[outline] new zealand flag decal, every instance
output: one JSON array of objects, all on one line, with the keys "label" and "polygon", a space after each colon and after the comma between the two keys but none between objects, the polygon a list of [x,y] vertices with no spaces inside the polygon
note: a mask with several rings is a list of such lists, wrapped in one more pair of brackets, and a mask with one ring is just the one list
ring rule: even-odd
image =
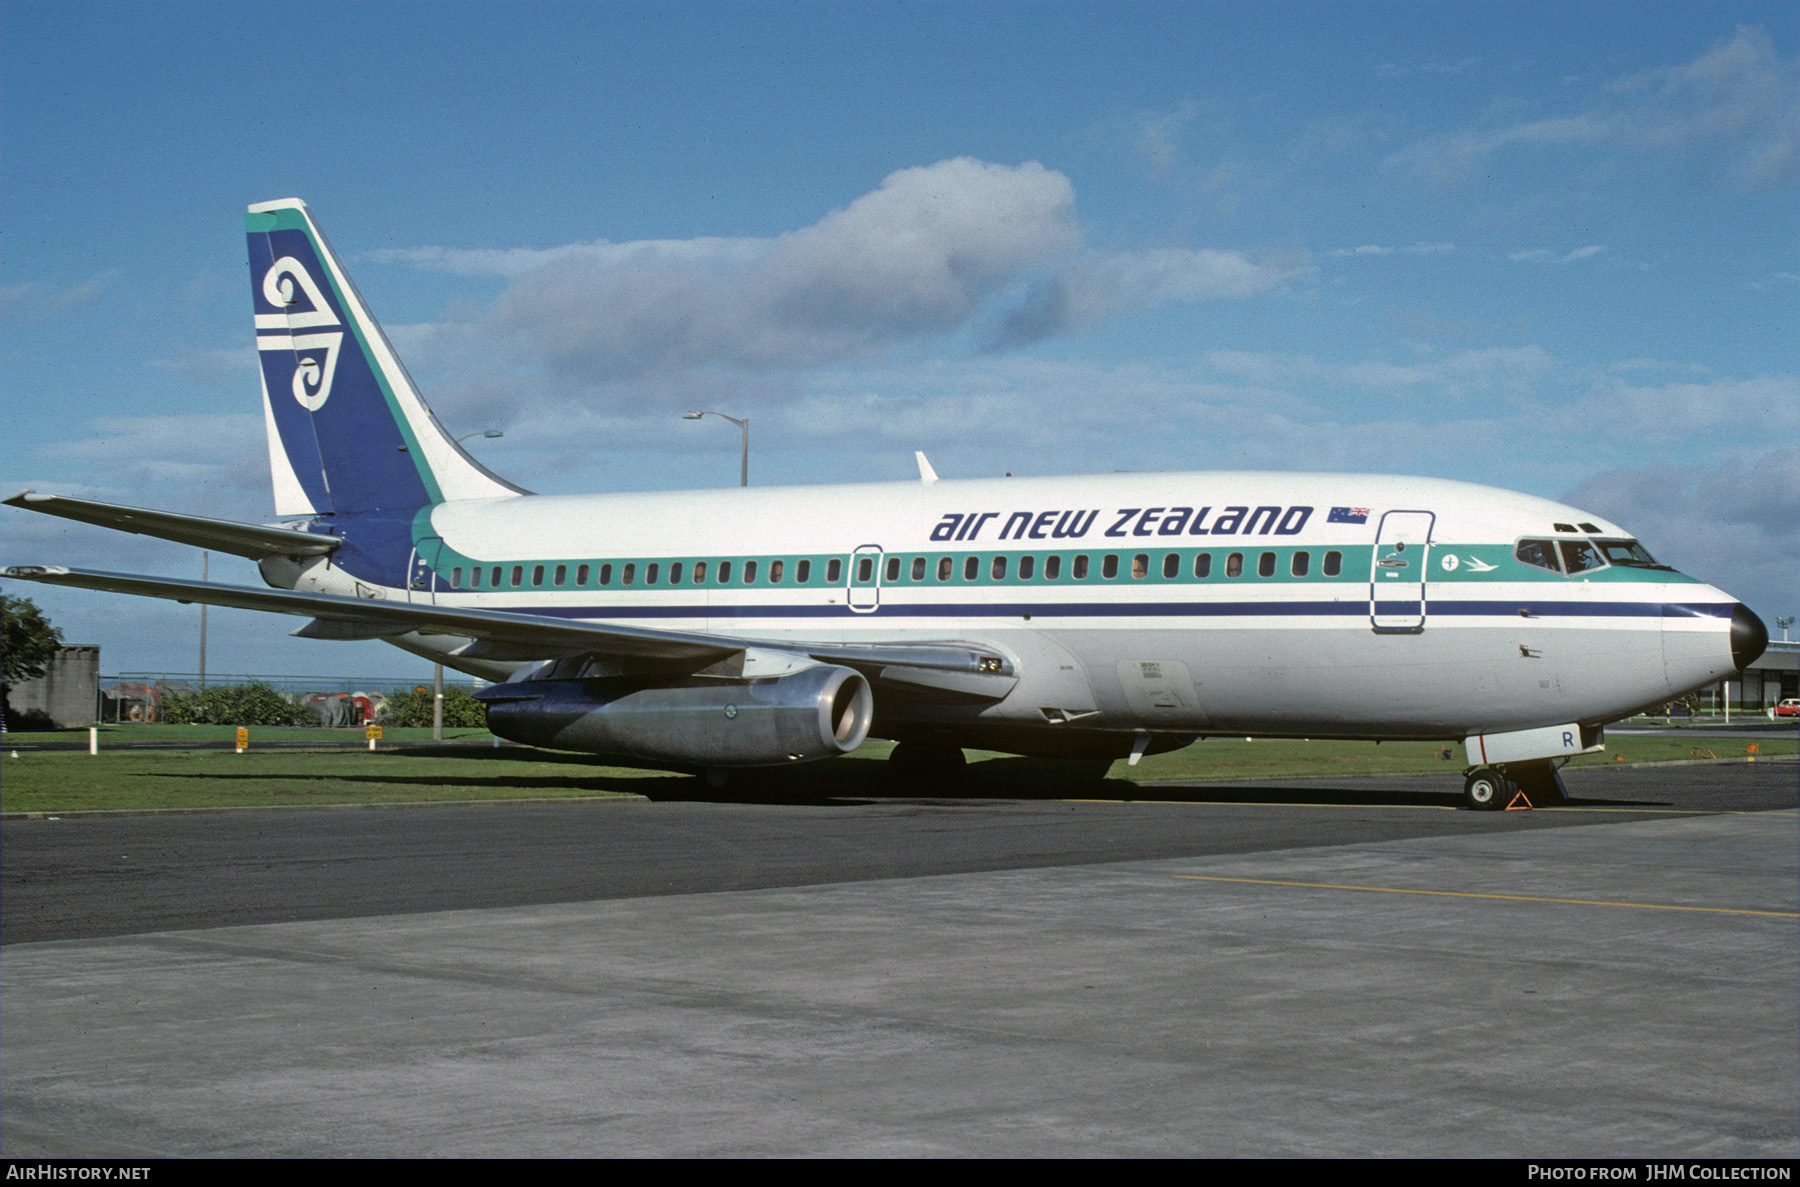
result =
[{"label": "new zealand flag decal", "polygon": [[1369,508],[1357,507],[1333,507],[1329,512],[1327,523],[1365,524],[1370,513]]}]

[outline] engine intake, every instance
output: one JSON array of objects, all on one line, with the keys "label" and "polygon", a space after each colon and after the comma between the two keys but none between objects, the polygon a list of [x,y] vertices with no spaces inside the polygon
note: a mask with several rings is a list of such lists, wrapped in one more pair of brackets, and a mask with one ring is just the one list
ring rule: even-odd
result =
[{"label": "engine intake", "polygon": [[498,736],[534,746],[597,753],[621,754],[658,761],[713,767],[756,767],[818,760],[853,751],[866,739],[872,718],[873,697],[867,680],[857,671],[843,666],[817,665],[780,677],[727,681],[694,678],[649,686],[640,678],[541,679],[491,686],[475,694],[488,702],[488,726]]}]

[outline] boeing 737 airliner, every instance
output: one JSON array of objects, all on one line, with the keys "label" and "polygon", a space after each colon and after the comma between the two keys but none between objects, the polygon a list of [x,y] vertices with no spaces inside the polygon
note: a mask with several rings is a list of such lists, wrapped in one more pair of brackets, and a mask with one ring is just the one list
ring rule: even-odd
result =
[{"label": "boeing 737 airliner", "polygon": [[1555,761],[1600,748],[1602,725],[1719,680],[1757,658],[1768,640],[1762,621],[1726,593],[1656,562],[1625,528],[1558,502],[1455,481],[1351,474],[1227,472],[940,481],[921,454],[919,482],[644,494],[533,496],[471,459],[438,424],[302,201],[251,205],[246,227],[277,526],[252,525],[24,492],[9,505],[254,558],[271,590],[34,565],[5,570],[15,579],[307,616],[295,635],[324,639],[378,639],[497,683],[482,692],[496,734],[529,744],[691,766],[711,773],[805,762],[853,751],[870,735],[895,739],[894,768],[940,779],[961,770],[963,748],[1134,761],[1210,734],[1465,741],[1467,802],[1482,809],[1560,793]]}]

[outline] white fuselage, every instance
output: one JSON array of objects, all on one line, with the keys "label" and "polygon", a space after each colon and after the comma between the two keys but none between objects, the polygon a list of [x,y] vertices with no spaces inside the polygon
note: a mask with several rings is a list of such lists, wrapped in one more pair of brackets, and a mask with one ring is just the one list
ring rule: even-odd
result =
[{"label": "white fuselage", "polygon": [[[1730,673],[1730,595],[1669,569],[1608,565],[1571,575],[1516,561],[1520,540],[1628,539],[1621,527],[1552,501],[1459,482],[1388,476],[1217,472],[477,499],[436,504],[415,525],[410,587],[377,589],[323,560],[296,577],[298,588],[507,610],[769,641],[974,641],[1008,654],[1021,680],[999,703],[919,712],[1027,727],[1444,739],[1569,722],[1603,723]],[[445,637],[409,636],[402,645],[490,678],[508,667],[463,658]]]}]

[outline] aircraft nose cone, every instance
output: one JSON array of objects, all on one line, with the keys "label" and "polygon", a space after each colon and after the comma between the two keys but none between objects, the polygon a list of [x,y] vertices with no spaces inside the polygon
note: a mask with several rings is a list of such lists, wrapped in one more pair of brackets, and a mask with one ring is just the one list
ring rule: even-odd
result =
[{"label": "aircraft nose cone", "polygon": [[1767,629],[1760,617],[1740,603],[1734,609],[1731,616],[1730,645],[1734,664],[1741,671],[1756,661],[1765,651],[1769,638]]}]

